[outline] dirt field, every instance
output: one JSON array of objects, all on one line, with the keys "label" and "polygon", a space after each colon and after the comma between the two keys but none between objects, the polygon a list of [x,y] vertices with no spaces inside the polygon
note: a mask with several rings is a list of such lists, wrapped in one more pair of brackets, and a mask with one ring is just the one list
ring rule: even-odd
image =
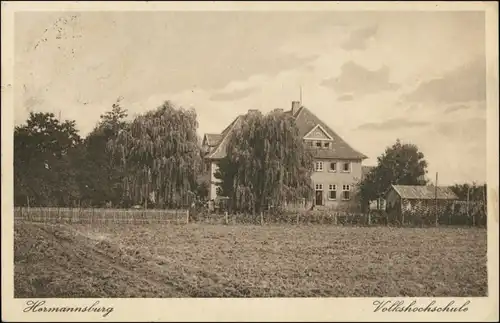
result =
[{"label": "dirt field", "polygon": [[30,224],[15,225],[15,297],[290,297],[349,297],[412,296],[417,297],[446,296],[450,297],[487,295],[486,249],[486,229],[441,228],[437,229],[364,228],[326,226],[268,226],[162,225],[111,225],[98,227]]}]

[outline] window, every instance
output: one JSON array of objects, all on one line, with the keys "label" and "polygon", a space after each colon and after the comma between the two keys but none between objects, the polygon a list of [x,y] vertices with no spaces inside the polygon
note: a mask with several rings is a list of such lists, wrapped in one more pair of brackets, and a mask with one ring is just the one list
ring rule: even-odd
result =
[{"label": "window", "polygon": [[206,162],[205,165],[205,171],[208,172],[210,171],[210,165],[211,167],[210,162]]},{"label": "window", "polygon": [[315,146],[314,145],[314,142],[312,141],[308,141],[308,145],[311,147]]},{"label": "window", "polygon": [[319,141],[317,142],[316,143],[316,147],[321,148],[322,147],[322,143]]},{"label": "window", "polygon": [[342,171],[345,172],[350,172],[350,162],[344,162],[343,164]]},{"label": "window", "polygon": [[324,142],[323,147],[325,148],[329,148],[330,144],[329,142]]},{"label": "window", "polygon": [[322,171],[323,171],[323,162],[315,162],[315,171],[319,172]]},{"label": "window", "polygon": [[316,184],[315,187],[316,190],[323,190],[323,184]]},{"label": "window", "polygon": [[336,162],[332,162],[330,163],[330,167],[329,171],[332,172],[336,172],[337,168],[337,164]]},{"label": "window", "polygon": [[336,185],[332,184],[330,184],[329,187],[329,194],[328,196],[330,200],[336,200],[337,196],[336,193]]},{"label": "window", "polygon": [[349,200],[350,198],[350,185],[343,185],[342,194],[342,199],[345,200]]}]

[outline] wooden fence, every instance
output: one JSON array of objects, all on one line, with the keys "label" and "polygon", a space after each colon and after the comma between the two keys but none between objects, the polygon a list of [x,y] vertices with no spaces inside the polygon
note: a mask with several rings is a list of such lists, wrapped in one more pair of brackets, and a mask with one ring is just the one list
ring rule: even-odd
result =
[{"label": "wooden fence", "polygon": [[55,223],[69,223],[92,224],[117,224],[121,223],[132,224],[162,223],[185,224],[189,221],[189,210],[138,209],[118,209],[96,208],[65,208],[43,207],[14,207],[14,218],[15,222],[21,222],[25,221],[32,222]]},{"label": "wooden fence", "polygon": [[[89,208],[14,207],[14,222],[70,223],[91,224],[151,224],[160,223],[183,224],[191,223],[220,224],[232,225],[243,224],[263,225],[268,224],[313,224],[338,225],[375,226],[385,225],[394,226],[434,226],[436,221],[429,221],[415,220],[409,216],[404,223],[392,221],[386,212],[380,211],[365,213],[325,210],[285,212],[279,214],[267,212],[256,214],[237,214],[200,212],[194,209],[165,210],[161,209],[123,209]],[[444,217],[439,217],[438,225],[486,226],[486,215],[479,217],[460,214],[448,214]]]}]

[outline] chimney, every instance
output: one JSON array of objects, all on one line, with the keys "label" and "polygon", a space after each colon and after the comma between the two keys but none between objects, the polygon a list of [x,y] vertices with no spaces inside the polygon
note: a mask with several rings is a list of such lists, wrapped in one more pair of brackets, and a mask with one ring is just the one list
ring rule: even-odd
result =
[{"label": "chimney", "polygon": [[299,109],[300,109],[301,105],[300,101],[292,101],[292,115],[295,116]]}]

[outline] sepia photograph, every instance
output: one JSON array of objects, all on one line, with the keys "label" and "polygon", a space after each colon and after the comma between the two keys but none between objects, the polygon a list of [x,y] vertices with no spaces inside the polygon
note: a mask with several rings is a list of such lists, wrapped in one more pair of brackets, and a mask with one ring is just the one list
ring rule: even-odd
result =
[{"label": "sepia photograph", "polygon": [[[499,109],[489,102],[486,10],[280,10],[277,4],[274,10],[113,10],[83,10],[76,6],[69,10],[25,10],[12,13],[12,80],[2,83],[2,96],[9,90],[12,104],[12,184],[13,299],[24,299],[24,312],[58,312],[48,306],[52,299],[96,299],[79,311],[107,312],[101,299],[136,298],[375,298],[370,311],[397,310],[399,305],[383,298],[459,298],[454,302],[426,306],[429,312],[466,312],[474,298],[491,296],[488,261],[489,225],[498,226],[498,187],[487,167],[498,160],[498,151],[488,151],[488,109]],[[496,203],[494,210],[487,206],[491,193]]]}]

